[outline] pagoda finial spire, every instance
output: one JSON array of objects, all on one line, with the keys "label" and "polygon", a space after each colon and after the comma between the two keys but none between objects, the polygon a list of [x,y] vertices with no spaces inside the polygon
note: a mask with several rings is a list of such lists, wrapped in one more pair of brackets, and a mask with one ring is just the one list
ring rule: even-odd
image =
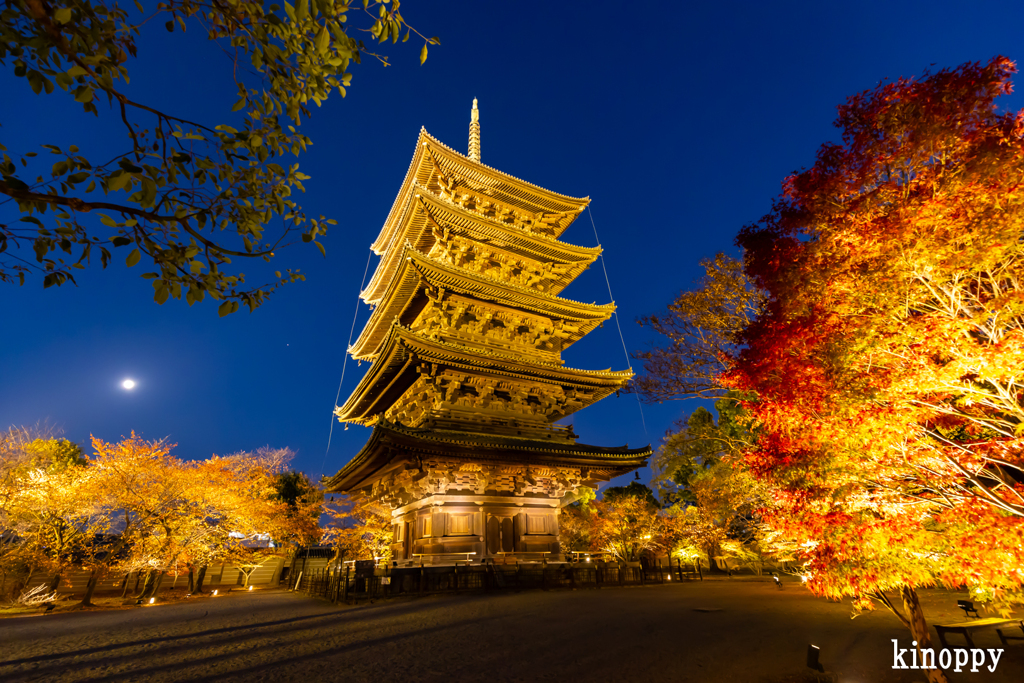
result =
[{"label": "pagoda finial spire", "polygon": [[480,128],[479,119],[479,113],[477,99],[474,98],[471,113],[471,119],[469,137],[469,144],[468,155],[470,159],[479,162],[481,158]]}]

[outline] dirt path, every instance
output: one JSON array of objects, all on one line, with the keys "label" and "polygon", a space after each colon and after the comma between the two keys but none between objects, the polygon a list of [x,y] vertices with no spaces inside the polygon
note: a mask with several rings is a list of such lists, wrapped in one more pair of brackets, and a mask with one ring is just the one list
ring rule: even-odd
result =
[{"label": "dirt path", "polygon": [[[634,588],[446,596],[339,607],[283,592],[263,591],[123,611],[79,613],[0,620],[0,680],[81,682],[250,681],[315,683],[319,681],[524,681],[716,681],[761,683],[805,680],[804,656],[808,642],[820,646],[822,663],[845,683],[923,682],[920,671],[893,671],[893,637],[909,648],[909,636],[890,615],[879,611],[850,620],[849,606],[816,599],[793,583],[780,592],[766,582],[708,582]],[[951,681],[1024,681],[1024,641],[1011,641],[995,672],[951,674]],[[955,594],[925,590],[923,602],[931,620],[959,621]],[[993,631],[978,635],[977,647],[1003,648]]]}]

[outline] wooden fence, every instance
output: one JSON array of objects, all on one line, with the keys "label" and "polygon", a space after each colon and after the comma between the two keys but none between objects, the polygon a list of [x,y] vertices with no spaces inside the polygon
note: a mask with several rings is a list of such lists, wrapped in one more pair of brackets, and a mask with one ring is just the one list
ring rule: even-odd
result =
[{"label": "wooden fence", "polygon": [[674,567],[664,566],[643,567],[638,563],[617,564],[607,563],[576,563],[556,564],[524,563],[504,565],[500,564],[377,568],[368,573],[347,565],[344,569],[322,568],[298,575],[289,586],[293,590],[337,602],[381,597],[481,590],[568,589],[585,588],[596,589],[615,586],[658,584],[698,579],[700,575],[678,565]]},{"label": "wooden fence", "polygon": [[[246,582],[242,570],[229,564],[215,564],[207,567],[204,579],[204,587],[214,588],[240,586]],[[266,560],[250,574],[248,585],[261,586],[276,586],[288,561],[286,557],[271,557]],[[57,590],[58,596],[79,595],[84,594],[91,572],[83,569],[73,569],[66,572]],[[126,578],[123,573],[109,572],[97,583],[96,592],[99,594],[122,590]],[[188,573],[176,575],[166,572],[161,583],[160,591],[171,589],[184,589],[188,584]],[[44,573],[36,573],[27,578],[29,587],[50,583],[54,576]],[[127,578],[128,593],[132,593],[144,578],[145,572],[131,572]]]}]

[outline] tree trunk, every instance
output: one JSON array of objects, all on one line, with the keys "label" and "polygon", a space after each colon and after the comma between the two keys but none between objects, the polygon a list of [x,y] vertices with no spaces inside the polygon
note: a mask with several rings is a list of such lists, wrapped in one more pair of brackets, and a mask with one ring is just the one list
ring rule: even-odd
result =
[{"label": "tree trunk", "polygon": [[47,593],[51,593],[55,592],[61,583],[62,575],[61,571],[58,570],[51,581],[49,587],[48,585]]},{"label": "tree trunk", "polygon": [[151,594],[156,578],[156,570],[150,570],[146,575],[145,581],[141,592],[134,596],[135,598],[141,600],[147,598]]},{"label": "tree trunk", "polygon": [[205,565],[200,568],[196,580],[195,590],[193,592],[197,594],[203,593],[202,589],[205,576],[207,570],[207,566]]},{"label": "tree trunk", "polygon": [[159,589],[165,575],[163,571],[154,569],[149,572],[142,594],[138,598],[145,599],[155,597]]},{"label": "tree trunk", "polygon": [[189,566],[188,580],[188,588],[187,593],[191,595],[194,591],[195,586],[195,582],[194,567]]},{"label": "tree trunk", "polygon": [[[900,591],[912,635],[917,644],[919,659],[923,659],[919,652],[923,649],[931,648],[931,637],[915,588],[908,586],[902,586]],[[940,668],[923,670],[929,683],[948,683],[948,679]]]},{"label": "tree trunk", "polygon": [[157,594],[166,574],[162,571],[160,571],[157,576],[155,582],[152,592],[149,597],[156,597]]},{"label": "tree trunk", "polygon": [[121,598],[124,598],[126,596],[128,583],[130,576],[130,571],[124,575],[121,587]]},{"label": "tree trunk", "polygon": [[12,591],[12,596],[16,597],[22,593],[28,588],[30,587],[31,581],[37,567],[33,566],[30,569],[28,576],[20,587],[18,585],[16,581]]},{"label": "tree trunk", "polygon": [[714,558],[719,554],[720,546],[716,543],[708,547],[707,552],[707,556],[709,564],[709,574],[724,574],[726,572],[718,567],[717,563]]},{"label": "tree trunk", "polygon": [[83,607],[93,606],[91,600],[101,575],[100,569],[96,568],[92,572],[87,583],[85,595],[78,606]]}]

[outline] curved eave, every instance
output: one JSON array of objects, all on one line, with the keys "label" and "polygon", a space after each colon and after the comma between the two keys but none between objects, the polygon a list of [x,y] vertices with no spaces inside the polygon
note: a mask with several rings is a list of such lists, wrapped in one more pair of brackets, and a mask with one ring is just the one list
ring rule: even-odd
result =
[{"label": "curved eave", "polygon": [[[392,324],[377,356],[369,370],[343,406],[336,409],[335,414],[341,422],[369,423],[387,410],[415,380],[415,373],[414,363],[434,363],[441,366],[524,381],[556,384],[591,390],[592,394],[574,413],[602,399],[623,386],[633,375],[632,371],[594,371],[575,369],[552,363],[524,361],[522,357],[477,349],[466,349],[458,345],[427,339],[396,323]],[[561,419],[573,413],[566,413],[553,420]]]},{"label": "curved eave", "polygon": [[472,462],[498,462],[516,465],[576,466],[589,469],[609,470],[621,474],[646,465],[652,453],[650,445],[633,450],[626,447],[600,447],[575,444],[555,444],[527,439],[505,438],[493,439],[481,434],[411,430],[395,424],[383,423],[375,426],[370,438],[360,451],[332,477],[323,482],[328,492],[346,492],[370,485],[389,469],[396,467],[394,451],[412,454],[461,459]]},{"label": "curved eave", "polygon": [[563,222],[556,230],[556,235],[561,234],[590,201],[588,197],[578,198],[553,192],[477,162],[448,147],[427,133],[426,128],[421,128],[412,160],[400,190],[378,237],[370,248],[380,255],[395,229],[398,217],[414,183],[426,184],[434,163],[425,152],[425,146],[457,169],[459,174],[483,185],[492,186],[496,180],[499,185],[499,190],[511,198],[519,198],[519,202],[542,210],[571,213],[570,219]]},{"label": "curved eave", "polygon": [[321,482],[328,493],[347,493],[359,488],[366,483],[384,467],[388,464],[387,453],[387,448],[382,446],[381,442],[384,432],[375,427],[368,441],[356,455],[332,477],[326,478]]},{"label": "curved eave", "polygon": [[360,295],[367,303],[374,304],[380,301],[397,267],[397,252],[402,244],[409,243],[426,252],[434,242],[427,218],[418,204],[418,198],[426,203],[440,225],[452,227],[467,234],[468,239],[479,242],[494,241],[508,245],[494,247],[539,262],[573,263],[575,267],[553,283],[552,293],[560,292],[593,263],[602,252],[601,247],[580,247],[542,234],[530,233],[461,207],[440,197],[415,182],[402,205],[401,215],[396,223],[397,227],[386,244],[376,253],[382,257],[367,286]]},{"label": "curved eave", "polygon": [[615,310],[615,303],[600,305],[583,303],[500,282],[432,259],[408,245],[401,252],[401,268],[382,299],[383,303],[375,308],[359,337],[349,349],[349,353],[359,361],[375,355],[391,323],[396,319],[400,319],[427,283],[481,300],[551,318],[576,322],[581,325],[580,329],[564,342],[563,350],[611,317]]}]

